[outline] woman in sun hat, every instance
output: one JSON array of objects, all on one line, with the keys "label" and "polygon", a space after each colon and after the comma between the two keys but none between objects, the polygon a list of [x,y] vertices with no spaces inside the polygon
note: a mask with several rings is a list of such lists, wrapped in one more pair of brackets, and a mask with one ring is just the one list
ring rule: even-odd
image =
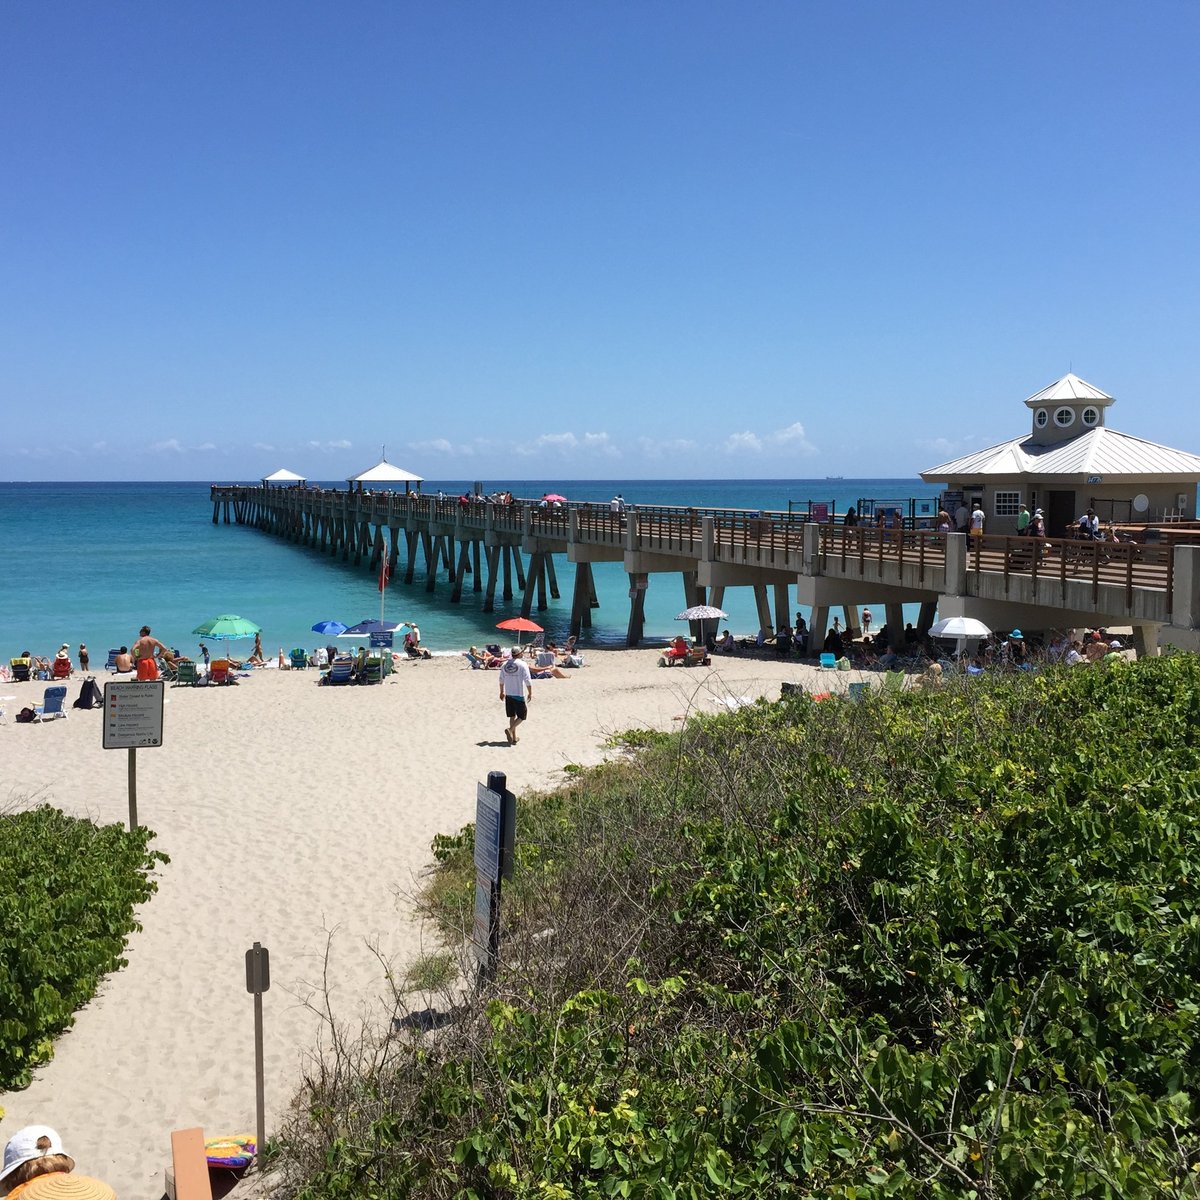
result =
[{"label": "woman in sun hat", "polygon": [[48,1126],[32,1125],[18,1130],[5,1144],[3,1166],[0,1170],[0,1194],[12,1197],[22,1192],[24,1198],[28,1183],[40,1177],[60,1174],[65,1176],[75,1168],[74,1160],[64,1152],[61,1139],[55,1130]]},{"label": "woman in sun hat", "polygon": [[22,1200],[116,1200],[116,1194],[110,1186],[102,1181],[86,1175],[66,1174],[54,1174],[40,1177],[31,1182],[23,1191]]}]

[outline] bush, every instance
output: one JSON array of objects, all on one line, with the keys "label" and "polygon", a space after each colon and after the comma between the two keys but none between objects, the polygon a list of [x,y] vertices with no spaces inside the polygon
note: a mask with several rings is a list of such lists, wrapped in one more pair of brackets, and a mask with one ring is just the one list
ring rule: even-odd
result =
[{"label": "bush", "polygon": [[116,825],[98,826],[45,805],[25,811],[0,814],[0,1088],[28,1087],[33,1067],[52,1058],[54,1037],[73,1024],[74,1012],[94,995],[102,975],[126,964],[122,954],[126,935],[140,927],[133,917],[135,906],[148,900],[157,887],[150,872],[167,857],[147,848],[153,834],[143,826],[131,833]]},{"label": "bush", "polygon": [[[555,796],[520,802],[516,878],[505,890],[503,963],[494,983],[449,1026],[331,1066],[303,1093],[284,1141],[284,1194],[329,1197],[899,1197],[1158,1196],[1195,1194],[1200,1165],[1197,1113],[1200,1057],[1200,659],[1178,656],[1111,668],[1067,670],[852,704],[795,698],[690,723],[681,734],[575,779]],[[467,838],[442,841],[433,915],[448,935],[469,927],[470,846]]]}]

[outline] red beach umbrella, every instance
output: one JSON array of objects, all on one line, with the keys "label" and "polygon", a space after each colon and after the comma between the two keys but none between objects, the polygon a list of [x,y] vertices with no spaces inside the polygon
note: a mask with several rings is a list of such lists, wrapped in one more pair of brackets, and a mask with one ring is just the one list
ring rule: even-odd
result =
[{"label": "red beach umbrella", "polygon": [[496,628],[518,632],[518,646],[520,642],[520,634],[524,632],[534,633],[543,631],[543,627],[527,618],[521,617],[513,617],[497,623]]}]

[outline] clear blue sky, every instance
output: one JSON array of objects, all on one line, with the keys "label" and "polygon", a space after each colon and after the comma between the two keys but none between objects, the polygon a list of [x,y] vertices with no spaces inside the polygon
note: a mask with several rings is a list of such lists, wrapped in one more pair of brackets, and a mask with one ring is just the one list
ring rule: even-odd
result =
[{"label": "clear blue sky", "polygon": [[4,479],[235,479],[288,467],[316,478],[346,477],[380,455],[429,478],[901,476],[1029,429],[1023,399],[1070,369],[1117,397],[1110,425],[1199,453],[1200,5],[1193,3],[638,3],[566,4],[57,3],[7,4],[0,15],[0,399]]}]

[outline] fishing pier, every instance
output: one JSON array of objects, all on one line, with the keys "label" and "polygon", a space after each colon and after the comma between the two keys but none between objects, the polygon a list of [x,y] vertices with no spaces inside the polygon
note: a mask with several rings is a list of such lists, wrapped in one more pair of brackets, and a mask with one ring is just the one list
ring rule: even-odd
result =
[{"label": "fishing pier", "polygon": [[211,486],[212,522],[244,524],[376,572],[387,553],[390,576],[411,586],[422,563],[425,591],[433,593],[444,579],[450,604],[461,603],[465,591],[481,595],[483,611],[493,612],[497,591],[507,603],[519,595],[523,617],[561,597],[556,557],[572,566],[570,631],[575,635],[590,627],[597,600],[591,569],[598,562],[621,562],[629,580],[628,646],[642,641],[646,589],[653,574],[680,574],[684,605],[722,604],[726,588],[751,587],[760,623],[776,628],[789,621],[795,603],[811,606],[810,645],[819,648],[834,609],[843,608],[846,628],[856,629],[862,604],[883,605],[889,632],[898,639],[904,633],[903,604],[921,604],[920,628],[927,629],[935,616],[975,615],[995,628],[1047,629],[1091,625],[1131,625],[1139,653],[1153,653],[1160,642],[1200,650],[1200,544],[1200,537],[1118,544],[1047,538],[1038,549],[1025,537],[992,535],[974,538],[919,528],[910,517],[893,528],[852,526],[802,513],[640,505],[618,513],[606,505],[572,503],[550,506],[531,499],[502,504],[475,498],[439,498],[413,493],[322,490],[314,487]]}]

